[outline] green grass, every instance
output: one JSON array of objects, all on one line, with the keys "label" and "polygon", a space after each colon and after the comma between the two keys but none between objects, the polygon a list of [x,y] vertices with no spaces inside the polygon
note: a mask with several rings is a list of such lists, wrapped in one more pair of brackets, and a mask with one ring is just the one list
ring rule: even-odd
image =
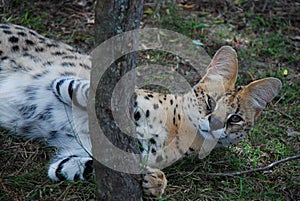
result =
[{"label": "green grass", "polygon": [[[170,29],[199,40],[203,43],[204,47],[211,56],[221,45],[230,45],[236,48],[239,58],[239,84],[248,84],[251,80],[271,76],[279,78],[284,85],[280,93],[262,114],[248,138],[238,145],[215,150],[208,156],[202,160],[197,159],[180,161],[165,170],[168,180],[168,186],[163,200],[275,200],[300,200],[300,160],[290,161],[275,167],[272,170],[231,177],[227,176],[213,176],[208,173],[220,173],[237,172],[265,166],[273,162],[300,153],[300,135],[289,136],[288,133],[300,131],[300,81],[296,74],[299,73],[299,51],[291,38],[300,34],[294,29],[295,25],[291,19],[282,18],[279,11],[277,16],[271,16],[263,12],[253,11],[246,1],[228,1],[230,7],[219,8],[214,4],[204,4],[200,11],[193,11],[172,5],[166,5],[158,10],[148,11],[147,22],[153,26]],[[54,183],[47,178],[46,167],[54,151],[39,143],[23,140],[9,135],[1,130],[0,141],[1,146],[0,153],[1,166],[0,177],[0,200],[87,200],[95,198],[95,183],[86,181]],[[68,36],[59,29],[65,25],[67,30],[72,23],[59,15],[51,19],[59,28],[52,26],[49,32],[49,14],[36,15],[43,11],[33,8],[26,9],[25,2],[22,8],[25,12],[15,14],[8,9],[0,15],[3,22],[11,22],[24,25],[32,28],[47,36],[61,39],[69,43],[84,46],[87,40],[92,43],[92,34],[88,35],[81,29],[71,29]],[[150,63],[158,63],[172,66],[179,71],[183,69],[190,84],[200,77],[193,75],[195,71],[168,54],[160,52],[146,52],[140,56],[141,64]],[[253,1],[257,8],[260,1]],[[219,9],[219,13],[215,10]]]},{"label": "green grass", "polygon": [[[293,161],[282,164],[268,171],[233,177],[224,177],[210,176],[206,173],[218,173],[237,172],[265,166],[273,162],[299,153],[299,136],[287,136],[288,131],[300,131],[299,106],[299,78],[294,76],[300,59],[299,54],[286,31],[291,27],[290,22],[277,20],[273,22],[261,15],[250,11],[243,14],[243,22],[249,22],[250,26],[241,31],[237,31],[234,19],[226,23],[222,20],[216,20],[209,14],[197,20],[192,19],[181,10],[170,11],[165,15],[166,21],[159,25],[190,36],[203,42],[210,55],[218,48],[223,45],[235,45],[239,56],[240,76],[237,83],[246,84],[252,80],[271,76],[279,78],[283,83],[283,87],[280,93],[261,116],[253,130],[249,135],[248,139],[236,146],[213,151],[205,160],[185,160],[167,169],[167,173],[169,181],[167,192],[167,200],[278,200],[299,199],[300,182],[299,161]],[[195,24],[206,24],[201,27],[201,32],[194,33]],[[233,14],[228,11],[228,15]]]}]

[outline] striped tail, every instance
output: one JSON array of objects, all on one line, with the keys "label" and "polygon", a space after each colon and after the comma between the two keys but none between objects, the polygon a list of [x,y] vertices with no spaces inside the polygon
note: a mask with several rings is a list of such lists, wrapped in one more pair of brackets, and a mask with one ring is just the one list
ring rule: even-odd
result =
[{"label": "striped tail", "polygon": [[65,78],[59,78],[53,81],[52,85],[52,89],[57,98],[62,102],[72,107],[73,105],[79,108],[86,110],[88,99],[90,83],[88,80],[84,80],[73,78],[63,77]]}]

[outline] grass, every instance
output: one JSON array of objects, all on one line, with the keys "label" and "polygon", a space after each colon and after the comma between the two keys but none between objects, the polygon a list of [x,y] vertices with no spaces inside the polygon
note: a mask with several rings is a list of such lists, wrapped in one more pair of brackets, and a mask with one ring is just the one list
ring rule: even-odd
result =
[{"label": "grass", "polygon": [[[163,5],[158,9],[150,8],[143,20],[148,24],[177,31],[203,43],[206,50],[211,55],[222,45],[233,45],[239,54],[239,84],[247,84],[250,80],[271,76],[279,78],[284,83],[281,92],[262,114],[255,127],[246,140],[238,145],[215,150],[207,157],[202,160],[197,159],[180,161],[165,170],[168,180],[168,187],[163,200],[296,200],[300,200],[300,169],[299,160],[291,161],[280,165],[268,171],[232,177],[210,175],[207,173],[219,173],[236,172],[264,166],[276,161],[300,153],[300,101],[299,59],[299,48],[296,41],[291,39],[300,34],[293,19],[281,17],[281,11],[277,9],[277,15],[271,15],[272,12],[263,12],[259,1],[253,1],[254,7],[249,7],[248,1],[227,1],[228,5],[223,4],[219,7],[212,2],[211,4],[203,2],[202,7],[186,8],[176,5]],[[1,167],[0,176],[0,200],[88,200],[95,199],[95,183],[86,181],[54,183],[47,178],[46,167],[54,150],[49,148],[42,144],[18,138],[1,131],[0,138],[1,147],[0,152]],[[28,8],[24,2],[22,6],[23,14],[11,12],[11,7],[1,14],[1,21],[21,24],[32,28],[47,36],[53,36],[69,43],[86,48],[92,44],[92,32],[88,34],[80,28],[82,25],[75,26],[70,19],[66,20],[58,14],[54,19],[47,14],[37,15],[42,11],[37,7]],[[157,62],[174,66],[180,63],[178,71],[182,70],[189,81],[193,82],[200,77],[192,75],[194,71],[178,60],[168,54],[162,53],[145,52],[141,55],[142,63],[153,63]],[[271,9],[280,8],[275,4]],[[53,19],[54,25],[49,22]],[[66,29],[71,31],[62,32]]]},{"label": "grass", "polygon": [[0,182],[1,186],[0,191],[0,200],[57,200],[87,200],[95,198],[94,193],[95,186],[93,182],[89,181],[65,182],[54,183],[47,178],[47,174],[46,167],[51,155],[54,150],[48,148],[43,144],[36,142],[28,141],[9,135],[6,131],[1,131],[0,143],[2,147],[0,151],[1,161],[1,167]]}]

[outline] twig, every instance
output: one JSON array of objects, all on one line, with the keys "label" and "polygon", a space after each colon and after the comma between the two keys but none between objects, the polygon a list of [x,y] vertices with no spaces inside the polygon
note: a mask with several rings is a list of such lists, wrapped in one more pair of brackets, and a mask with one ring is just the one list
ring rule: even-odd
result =
[{"label": "twig", "polygon": [[227,176],[231,177],[245,174],[249,174],[249,173],[265,171],[269,170],[278,165],[282,163],[288,162],[288,161],[300,159],[300,154],[298,155],[297,155],[285,158],[278,161],[276,161],[264,167],[257,168],[243,171],[238,172],[226,173],[207,173],[204,175],[215,176]]},{"label": "twig", "polygon": [[282,115],[290,119],[290,120],[294,120],[294,117],[291,116],[277,109],[269,110],[272,112],[274,112],[274,111],[281,114]]},{"label": "twig", "polygon": [[268,5],[268,1],[269,0],[265,1],[265,3],[263,7],[262,11],[263,13],[266,9]]}]

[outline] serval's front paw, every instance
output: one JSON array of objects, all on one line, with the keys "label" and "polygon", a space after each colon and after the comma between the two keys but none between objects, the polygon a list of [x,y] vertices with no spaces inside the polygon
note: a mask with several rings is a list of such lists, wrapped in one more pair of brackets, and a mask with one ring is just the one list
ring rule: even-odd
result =
[{"label": "serval's front paw", "polygon": [[164,173],[161,170],[157,169],[147,168],[147,171],[144,177],[143,182],[143,190],[144,196],[142,196],[146,199],[156,199],[161,198],[162,194],[163,194],[167,184],[167,180]]}]

